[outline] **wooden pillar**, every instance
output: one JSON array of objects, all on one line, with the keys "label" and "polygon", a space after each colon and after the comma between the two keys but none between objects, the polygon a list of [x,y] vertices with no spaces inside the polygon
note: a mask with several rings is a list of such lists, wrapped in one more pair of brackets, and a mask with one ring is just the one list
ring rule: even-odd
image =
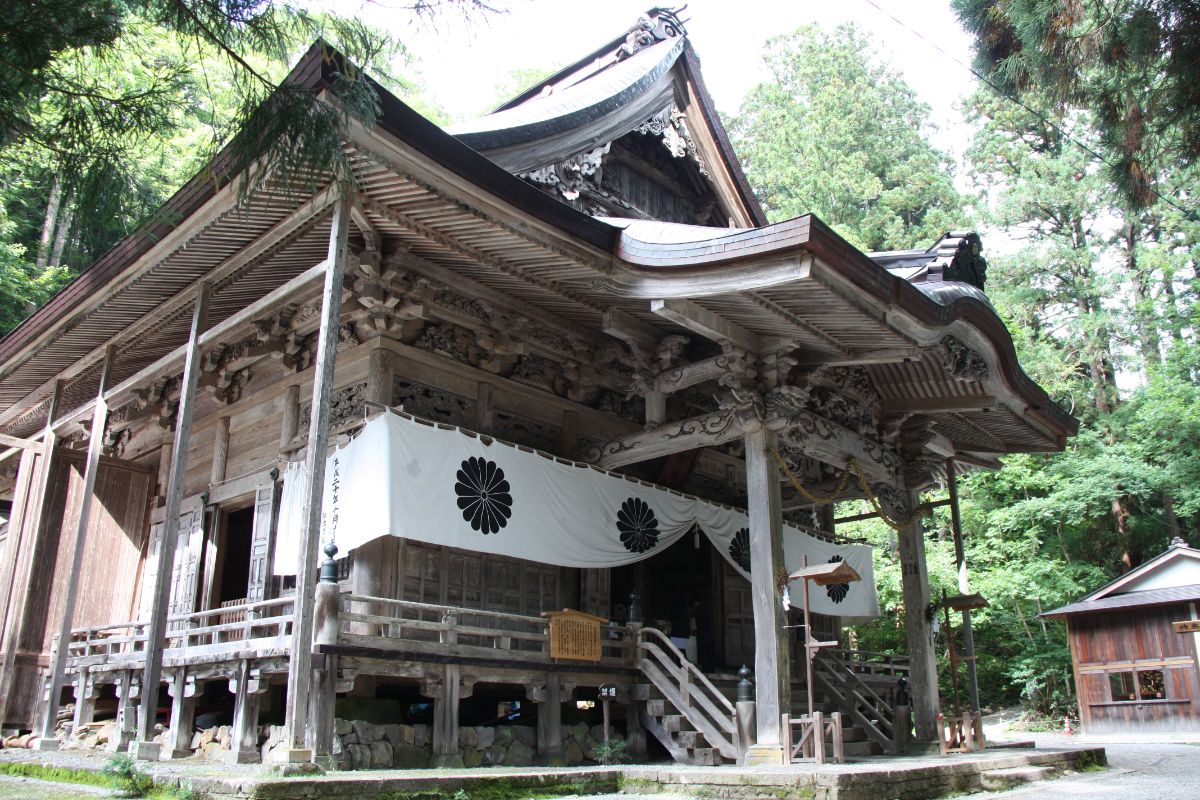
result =
[{"label": "wooden pillar", "polygon": [[[337,686],[338,656],[322,653],[320,667],[314,670],[314,685],[310,697],[308,746],[312,749],[314,762],[326,769],[335,769],[337,763],[333,756],[333,742]],[[340,595],[334,572],[323,569],[321,581],[317,584],[314,611],[314,644],[321,646],[337,645],[339,634]]]},{"label": "wooden pillar", "polygon": [[300,386],[291,384],[287,389],[282,402],[282,421],[280,441],[280,450],[283,451],[295,438],[299,429],[299,400]]},{"label": "wooden pillar", "polygon": [[159,760],[160,745],[152,741],[157,707],[173,568],[171,559],[175,557],[186,477],[188,448],[195,407],[201,353],[198,344],[200,333],[207,323],[207,312],[212,286],[205,281],[197,289],[193,315],[185,360],[182,385],[171,455],[171,465],[167,485],[164,516],[158,549],[158,557],[145,650],[145,663],[142,680],[137,737],[129,749],[136,759]]},{"label": "wooden pillar", "polygon": [[644,393],[645,418],[645,426],[648,430],[656,428],[663,424],[666,419],[666,395],[663,391],[653,390]]},{"label": "wooden pillar", "polygon": [[90,429],[87,457],[84,474],[84,482],[75,533],[73,538],[71,568],[65,578],[67,584],[58,632],[57,641],[49,668],[49,691],[38,730],[39,738],[36,748],[42,750],[57,750],[59,745],[54,736],[60,698],[68,660],[72,625],[77,599],[90,514],[108,414],[108,406],[104,396],[112,373],[115,345],[109,345],[106,351],[98,386]]},{"label": "wooden pillar", "polygon": [[755,657],[756,745],[747,752],[748,764],[784,763],[783,740],[780,726],[781,714],[791,711],[789,651],[785,616],[777,583],[780,572],[785,569],[783,554],[780,481],[776,463],[769,450],[775,446],[775,434],[761,427],[745,436],[745,450],[749,517],[752,603],[755,635]]},{"label": "wooden pillar", "polygon": [[462,767],[463,763],[459,749],[459,706],[461,697],[460,666],[453,664],[449,664],[442,667],[442,679],[440,691],[435,693],[433,706],[432,757],[429,767]]},{"label": "wooden pillar", "polygon": [[281,759],[291,763],[306,762],[312,760],[312,751],[306,747],[306,725],[312,661],[311,655],[314,602],[330,411],[347,246],[351,201],[343,196],[334,208],[323,294],[322,311],[314,369],[311,411],[305,465],[308,481],[301,523],[285,717],[285,746],[278,749]]},{"label": "wooden pillar", "polygon": [[222,417],[217,420],[216,429],[214,433],[214,446],[210,479],[210,483],[214,485],[222,483],[225,479],[230,438],[230,417]]},{"label": "wooden pillar", "polygon": [[96,693],[94,683],[90,678],[88,667],[81,667],[77,673],[74,688],[75,710],[73,721],[73,731],[77,731],[84,725],[90,724],[94,718]]},{"label": "wooden pillar", "polygon": [[560,676],[555,672],[551,672],[546,675],[545,689],[534,702],[538,702],[537,721],[537,753],[538,763],[542,765],[557,766],[563,764],[562,722],[562,696]]},{"label": "wooden pillar", "polygon": [[[909,525],[899,532],[899,545],[906,634],[910,663],[910,702],[918,741],[934,741],[940,734],[937,717],[940,708],[932,625],[929,613],[930,596],[921,518],[918,514]],[[909,509],[916,507],[920,499],[916,493],[909,493]]]},{"label": "wooden pillar", "polygon": [[136,732],[136,703],[138,688],[135,673],[131,670],[123,670],[119,673],[117,687],[117,712],[115,729],[109,744],[109,749],[113,752],[124,752],[133,740]]},{"label": "wooden pillar", "polygon": [[[958,577],[958,587],[960,595],[966,595],[970,593],[969,577],[966,562],[956,478],[956,465],[953,459],[947,459],[945,466],[952,521],[952,528]],[[967,669],[970,710],[975,713],[980,711],[979,693],[971,615],[971,610],[964,608],[961,613],[963,630],[965,658]]]},{"label": "wooden pillar", "polygon": [[238,672],[235,686],[231,686],[235,693],[235,703],[233,725],[231,731],[231,747],[227,759],[228,763],[235,764],[257,763],[261,761],[261,754],[258,745],[258,725],[261,694],[259,682],[252,672],[249,660],[241,660],[238,665]]},{"label": "wooden pillar", "polygon": [[[62,397],[63,381],[56,379],[49,402],[41,439],[41,453],[35,464],[34,474],[31,478],[29,500],[30,518],[26,519],[22,513],[21,528],[16,528],[10,523],[7,549],[13,552],[12,578],[8,585],[9,604],[22,607],[37,565],[33,557],[46,513],[46,502],[50,478],[55,460],[56,436],[54,426]],[[3,661],[0,665],[0,724],[7,722],[8,699],[10,695],[16,656],[23,631],[23,613],[8,613],[12,610],[6,607],[5,617],[0,617],[0,624],[4,624]]]},{"label": "wooden pillar", "polygon": [[191,746],[197,700],[196,693],[197,688],[194,680],[189,682],[186,668],[181,667],[176,670],[169,683],[168,690],[172,700],[167,743],[169,757],[174,759],[191,757],[192,753]]},{"label": "wooden pillar", "polygon": [[15,617],[9,622],[9,610],[16,597],[24,597],[30,574],[33,547],[40,523],[27,519],[27,509],[36,509],[34,502],[42,474],[48,465],[49,450],[24,449],[19,463],[17,479],[14,488],[13,515],[10,519],[2,573],[0,577],[0,643],[3,647],[3,660],[0,664],[0,727],[6,720],[8,688],[11,682],[11,671],[15,661],[15,650],[19,640],[18,625]]}]

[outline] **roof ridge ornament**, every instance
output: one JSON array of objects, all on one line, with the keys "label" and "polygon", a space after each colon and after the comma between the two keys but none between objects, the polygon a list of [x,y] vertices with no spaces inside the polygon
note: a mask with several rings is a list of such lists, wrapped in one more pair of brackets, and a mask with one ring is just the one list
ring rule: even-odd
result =
[{"label": "roof ridge ornament", "polygon": [[673,157],[679,158],[691,157],[704,177],[710,176],[691,136],[686,123],[686,115],[676,104],[671,103],[661,109],[640,126],[634,128],[634,132],[644,135],[661,136],[663,144]]},{"label": "roof ridge ornament", "polygon": [[644,48],[664,40],[687,35],[683,24],[678,15],[687,8],[686,4],[678,8],[670,9],[655,6],[640,16],[634,26],[630,28],[625,40],[616,50],[615,57],[618,63],[632,56]]}]

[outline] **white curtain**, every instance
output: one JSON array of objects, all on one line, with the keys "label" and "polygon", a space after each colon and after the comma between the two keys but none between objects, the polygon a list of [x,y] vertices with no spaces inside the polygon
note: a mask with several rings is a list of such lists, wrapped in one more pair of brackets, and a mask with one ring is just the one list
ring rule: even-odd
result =
[{"label": "white curtain", "polygon": [[[327,459],[322,519],[322,542],[335,541],[341,554],[386,535],[568,567],[586,568],[613,567],[637,562],[667,548],[697,524],[734,568],[749,577],[747,513],[585,465],[550,456],[454,428],[424,423],[388,413],[369,421],[357,437]],[[812,590],[813,612],[865,620],[879,615],[872,569],[872,547],[828,543],[790,526],[783,527],[786,568],[794,572],[807,560],[810,565],[845,559],[863,581]],[[275,560],[275,574],[296,574],[299,529],[307,483],[302,463],[285,470]],[[800,586],[792,586],[792,602],[800,607]]]}]

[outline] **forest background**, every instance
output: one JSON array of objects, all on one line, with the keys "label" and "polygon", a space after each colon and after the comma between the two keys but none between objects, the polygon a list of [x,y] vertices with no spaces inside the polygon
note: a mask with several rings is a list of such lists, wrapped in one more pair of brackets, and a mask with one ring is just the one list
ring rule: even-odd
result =
[{"label": "forest background", "polygon": [[[1007,456],[1000,471],[966,474],[959,484],[972,587],[991,602],[973,617],[982,700],[992,708],[1021,701],[1033,715],[1055,720],[1076,712],[1064,630],[1037,614],[1073,600],[1166,548],[1176,535],[1200,545],[1200,330],[1199,205],[1194,187],[1200,140],[1200,83],[1188,78],[1200,52],[1200,16],[1186,0],[1118,0],[1114,2],[955,0],[955,9],[975,38],[980,90],[963,101],[974,136],[962,171],[931,143],[931,113],[861,29],[807,27],[765,42],[763,56],[770,78],[751,90],[727,125],[754,189],[772,221],[814,212],[864,251],[925,247],[947,230],[1003,229],[1011,246],[990,260],[986,291],[1012,333],[1024,369],[1082,424],[1060,454]],[[137,229],[224,144],[241,141],[247,159],[267,154],[277,167],[304,168],[302,147],[321,145],[344,120],[321,117],[305,97],[271,98],[290,61],[319,35],[334,43],[398,95],[439,124],[448,117],[419,85],[404,45],[363,24],[260,0],[48,1],[20,5],[0,27],[0,276],[0,333],[7,332],[115,243]],[[875,543],[882,618],[855,631],[857,647],[886,652],[905,651],[896,535],[877,521],[838,527]],[[948,514],[939,509],[926,523],[932,591],[958,592]],[[494,13],[482,0],[418,0],[409,13]],[[533,68],[504,77],[497,86],[497,102],[544,76]],[[839,516],[863,510],[848,502]]]}]

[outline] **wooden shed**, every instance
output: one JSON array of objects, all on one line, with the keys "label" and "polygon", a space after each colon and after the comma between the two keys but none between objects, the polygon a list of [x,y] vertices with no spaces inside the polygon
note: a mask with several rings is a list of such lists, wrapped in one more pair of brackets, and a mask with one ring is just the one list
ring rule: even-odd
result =
[{"label": "wooden shed", "polygon": [[1167,551],[1076,602],[1044,614],[1067,621],[1083,733],[1090,735],[1167,735],[1200,740],[1200,552],[1177,537]]}]

